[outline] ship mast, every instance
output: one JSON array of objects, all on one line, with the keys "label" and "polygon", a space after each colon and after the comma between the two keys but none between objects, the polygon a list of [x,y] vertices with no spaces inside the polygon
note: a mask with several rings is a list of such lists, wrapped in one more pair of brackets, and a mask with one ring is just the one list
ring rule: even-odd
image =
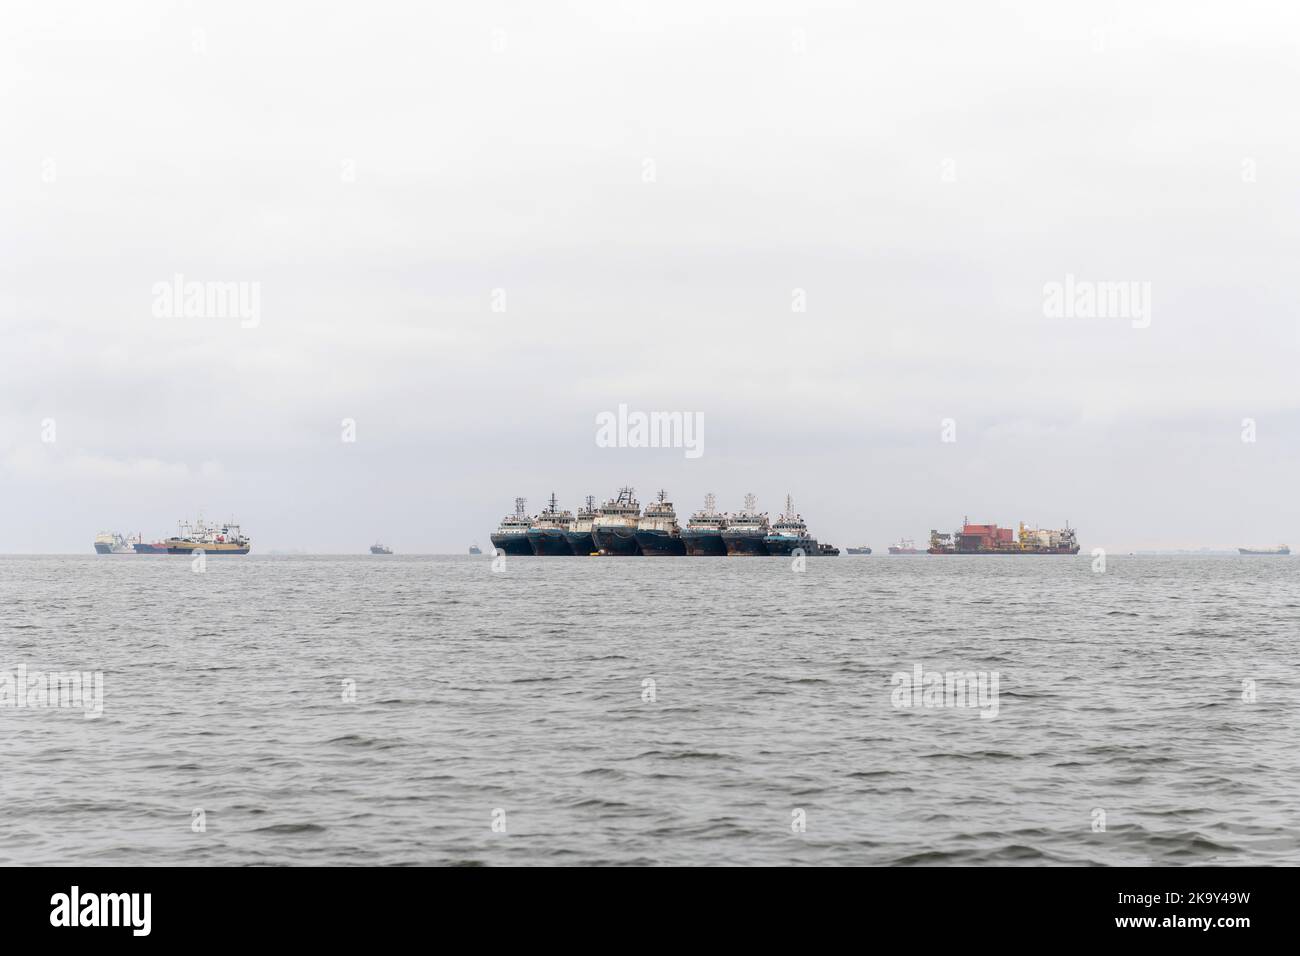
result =
[{"label": "ship mast", "polygon": [[712,493],[707,493],[705,497],[705,507],[706,513],[712,514],[715,512],[716,502],[716,496]]},{"label": "ship mast", "polygon": [[658,500],[661,504],[666,500],[666,491],[662,489],[658,494]]},{"label": "ship mast", "polygon": [[549,509],[553,514],[557,509],[557,497],[554,491],[550,497],[549,505],[550,505]]},{"label": "ship mast", "polygon": [[744,496],[744,507],[746,512],[754,512],[756,508],[756,495],[749,493]]},{"label": "ship mast", "polygon": [[587,510],[591,511],[595,511],[595,496],[589,495],[586,498]]},{"label": "ship mast", "polygon": [[515,512],[516,516],[521,518],[526,517],[526,498],[520,497],[515,498]]},{"label": "ship mast", "polygon": [[794,514],[791,494],[786,494],[786,517],[793,517]]}]

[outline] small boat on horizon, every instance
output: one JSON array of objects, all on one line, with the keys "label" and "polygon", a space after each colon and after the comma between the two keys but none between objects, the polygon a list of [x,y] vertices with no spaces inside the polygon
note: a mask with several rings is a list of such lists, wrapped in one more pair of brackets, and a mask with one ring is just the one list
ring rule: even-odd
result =
[{"label": "small boat on horizon", "polygon": [[389,555],[393,554],[392,550],[378,541],[369,548],[371,555]]},{"label": "small boat on horizon", "polygon": [[1260,549],[1238,548],[1239,555],[1244,556],[1289,556],[1291,552],[1288,545],[1283,544],[1274,548]]}]

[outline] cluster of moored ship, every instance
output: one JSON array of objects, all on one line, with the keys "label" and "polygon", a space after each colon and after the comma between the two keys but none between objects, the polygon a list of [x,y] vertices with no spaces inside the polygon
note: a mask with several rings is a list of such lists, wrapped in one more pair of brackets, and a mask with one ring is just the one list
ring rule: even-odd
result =
[{"label": "cluster of moored ship", "polygon": [[[495,550],[513,555],[661,555],[746,556],[839,555],[839,548],[817,541],[787,495],[785,512],[774,522],[757,510],[755,495],[745,495],[743,510],[729,514],[717,511],[715,495],[707,494],[704,509],[693,514],[684,526],[679,525],[673,504],[663,490],[642,513],[633,488],[625,487],[597,508],[592,496],[576,514],[560,508],[553,493],[546,509],[536,516],[527,515],[525,498],[516,498],[514,513],[504,517],[490,539]],[[890,555],[922,554],[1077,554],[1080,549],[1073,529],[1045,530],[1020,526],[1018,532],[992,524],[971,524],[967,518],[960,530],[952,533],[931,532],[929,548],[923,553],[909,539],[889,548]],[[848,548],[849,554],[871,554],[870,547]]]},{"label": "cluster of moored ship", "polygon": [[[840,549],[817,541],[787,494],[785,512],[774,522],[756,508],[756,496],[747,493],[742,511],[730,513],[717,512],[715,495],[707,494],[704,508],[692,514],[685,526],[679,525],[673,504],[662,490],[643,513],[631,487],[625,487],[598,508],[590,495],[576,514],[560,509],[553,493],[546,509],[536,516],[527,516],[525,498],[515,498],[515,512],[505,517],[490,538],[495,550],[514,555],[646,555],[747,556],[838,555]],[[967,518],[959,530],[946,534],[932,529],[928,549],[922,550],[906,538],[888,549],[891,555],[941,554],[984,555],[1079,554],[1075,529],[1048,530],[1027,527],[1022,521],[1017,531],[994,524],[971,524]],[[252,542],[234,521],[210,525],[200,517],[196,523],[179,522],[177,535],[147,543],[142,536],[101,531],[93,543],[99,554],[249,554]],[[1290,548],[1281,544],[1273,548],[1240,548],[1241,556],[1289,556]],[[392,555],[390,547],[378,542],[370,547],[371,554]],[[873,553],[866,545],[846,549],[851,556]],[[481,554],[476,544],[468,549],[471,555]]]},{"label": "cluster of moored ship", "polygon": [[496,550],[512,555],[685,555],[708,556],[743,555],[838,555],[840,550],[813,537],[787,495],[785,513],[772,523],[768,515],[757,511],[755,495],[746,495],[743,510],[729,514],[717,511],[715,495],[707,494],[704,509],[693,514],[683,526],[678,523],[674,506],[663,491],[642,511],[633,489],[627,486],[597,508],[591,495],[577,513],[560,509],[554,493],[546,509],[532,518],[526,514],[526,499],[517,498],[515,512],[503,518],[490,540]]},{"label": "cluster of moored ship", "polygon": [[195,523],[179,521],[177,535],[147,543],[142,534],[128,536],[113,532],[99,532],[94,541],[95,553],[120,555],[144,554],[193,555],[200,551],[207,555],[245,555],[251,550],[251,541],[242,531],[239,525],[231,521],[216,525],[207,524],[201,516]]}]

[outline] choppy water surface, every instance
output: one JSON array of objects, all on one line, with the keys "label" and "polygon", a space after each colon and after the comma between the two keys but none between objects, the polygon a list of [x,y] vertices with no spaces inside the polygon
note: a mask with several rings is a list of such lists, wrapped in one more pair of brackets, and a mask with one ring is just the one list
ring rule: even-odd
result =
[{"label": "choppy water surface", "polygon": [[[203,575],[185,557],[0,557],[0,671],[103,670],[104,716],[88,721],[76,710],[0,708],[4,746],[0,862],[43,864],[827,864],[1121,864],[1300,863],[1300,753],[1296,747],[1300,592],[1295,559],[1111,557],[1105,574],[1092,573],[1090,558],[813,557],[801,575],[784,559],[511,558],[501,574],[486,557],[259,557],[210,559]],[[999,672],[998,716],[970,708],[895,708],[891,675],[923,669]],[[206,830],[194,832],[194,810],[202,809]]]}]

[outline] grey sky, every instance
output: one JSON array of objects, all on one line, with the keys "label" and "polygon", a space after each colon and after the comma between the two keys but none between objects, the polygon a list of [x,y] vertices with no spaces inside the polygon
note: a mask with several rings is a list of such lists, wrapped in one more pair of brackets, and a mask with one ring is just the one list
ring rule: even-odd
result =
[{"label": "grey sky", "polygon": [[[100,528],[163,535],[197,511],[240,519],[258,550],[359,551],[379,536],[400,551],[459,551],[486,538],[518,494],[536,511],[553,488],[568,507],[623,483],[670,492],[683,519],[710,490],[730,509],[750,490],[774,514],[787,490],[823,541],[877,546],[971,520],[1077,525],[1084,550],[1298,543],[1296,226],[1300,12],[1288,5],[1239,3],[802,4],[742,3],[536,4],[7,4],[0,65],[0,552],[85,551]],[[596,448],[594,416],[618,407],[702,412],[706,453],[692,462],[680,450]],[[1043,285],[1065,279],[1150,282],[1151,327],[1120,318],[1045,318]],[[179,273],[194,281],[260,283],[261,319],[155,317],[152,288]],[[957,442],[940,442],[941,419],[956,419]],[[357,442],[340,441],[342,419],[356,419]],[[1256,420],[1257,442],[1242,442],[1242,419]],[[807,312],[792,312],[792,290],[806,291]],[[492,311],[493,289],[505,290],[506,312]]]}]

